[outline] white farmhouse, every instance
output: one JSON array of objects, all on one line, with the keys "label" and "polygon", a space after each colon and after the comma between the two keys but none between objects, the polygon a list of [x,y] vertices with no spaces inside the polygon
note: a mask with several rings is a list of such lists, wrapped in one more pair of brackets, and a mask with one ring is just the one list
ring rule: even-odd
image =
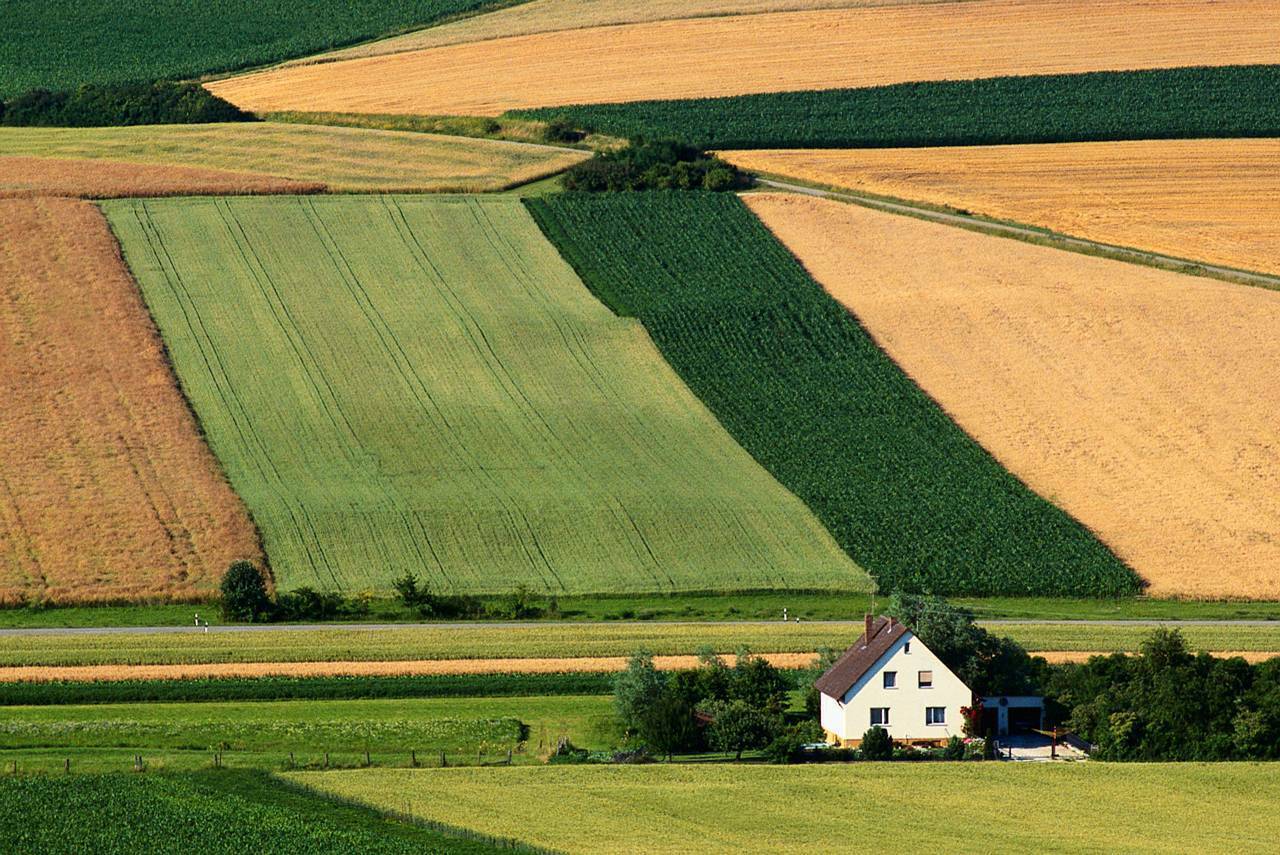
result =
[{"label": "white farmhouse", "polygon": [[815,684],[821,696],[821,723],[830,741],[845,746],[857,746],[870,726],[884,727],[894,740],[918,743],[941,741],[962,733],[961,708],[973,704],[972,692],[905,626],[891,618],[874,619],[867,615],[864,634]]}]

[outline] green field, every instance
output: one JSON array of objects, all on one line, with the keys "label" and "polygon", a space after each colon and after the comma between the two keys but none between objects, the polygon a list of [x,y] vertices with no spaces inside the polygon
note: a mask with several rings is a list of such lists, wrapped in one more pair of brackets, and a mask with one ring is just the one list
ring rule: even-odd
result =
[{"label": "green field", "polygon": [[288,774],[284,777],[320,791],[453,826],[575,853],[724,851],[797,852],[831,851],[851,843],[865,851],[1028,852],[1143,852],[1270,851],[1280,830],[1280,779],[1270,764],[936,764],[849,764],[791,767],[708,765],[356,771]]},{"label": "green field", "polygon": [[1273,96],[1280,83],[1280,65],[1107,72],[912,83],[877,87],[576,106],[512,112],[510,116],[545,120],[565,118],[577,126],[620,137],[676,138],[703,148],[897,147],[1143,139],[1280,136],[1280,102]]},{"label": "green field", "polygon": [[102,160],[222,170],[322,183],[331,192],[403,191],[408,192],[480,192],[501,190],[561,171],[587,157],[585,153],[492,140],[469,139],[421,133],[271,122],[192,124],[94,128],[0,128],[0,157],[9,156]]},{"label": "green field", "polygon": [[234,855],[249,852],[296,855],[342,852],[395,855],[426,852],[453,855],[476,855],[506,851],[479,840],[451,836],[418,826],[387,820],[374,811],[319,798],[260,773],[223,771],[183,775],[149,775],[125,774],[0,778],[0,839],[9,855],[135,855],[139,853]]},{"label": "green field", "polygon": [[1080,524],[1025,487],[951,421],[876,345],[856,319],[831,299],[737,198],[724,193],[561,195],[525,201],[541,226],[594,292],[622,316],[639,318],[673,367],[747,450],[810,507],[852,557],[874,575],[881,590],[920,590],[943,594],[1120,596],[1137,592],[1140,579]]},{"label": "green field", "polygon": [[408,766],[413,752],[421,754],[420,762],[438,763],[441,750],[458,762],[476,762],[481,751],[492,760],[513,751],[513,762],[535,762],[539,748],[563,735],[586,747],[606,748],[620,739],[609,695],[551,697],[449,698],[104,704],[6,707],[0,723],[0,764],[9,769],[14,761],[25,771],[56,769],[69,757],[75,771],[105,771],[124,768],[120,758],[142,755],[150,769],[192,769],[211,765],[213,752],[221,752],[224,766],[278,768],[323,764],[326,753],[332,765],[363,765],[367,751],[371,763]]},{"label": "green field", "polygon": [[[663,623],[651,622],[552,624],[525,626],[490,625],[410,627],[387,629],[264,630],[251,632],[30,635],[0,638],[0,666],[153,665],[231,662],[379,661],[423,659],[550,658],[628,656],[642,649],[658,655],[694,654],[704,647],[731,654],[744,646],[757,653],[812,652],[823,646],[843,650],[862,633],[862,621],[843,622],[761,623]],[[994,633],[1012,637],[1030,650],[1101,651],[1135,650],[1154,628],[1149,625],[1124,625],[1029,623],[989,625]],[[1280,622],[1275,625],[1189,624],[1178,627],[1194,650],[1280,652]]]},{"label": "green field", "polygon": [[154,0],[144,4],[118,0],[6,0],[0,36],[0,98],[37,88],[68,89],[83,83],[124,82],[187,77],[242,68],[305,55],[425,25],[454,16],[515,4],[517,0],[281,0],[269,4],[253,0],[220,0],[216,4],[194,0]]},{"label": "green field", "polygon": [[638,321],[617,318],[589,294],[514,197],[284,197],[266,199],[129,201],[103,204],[160,328],[181,381],[214,451],[259,527],[277,582],[282,588],[389,589],[391,580],[411,568],[440,591],[475,593],[510,591],[520,583],[542,592],[587,592],[840,587],[866,591],[870,579],[844,556],[815,518],[739,447],[664,363]]}]

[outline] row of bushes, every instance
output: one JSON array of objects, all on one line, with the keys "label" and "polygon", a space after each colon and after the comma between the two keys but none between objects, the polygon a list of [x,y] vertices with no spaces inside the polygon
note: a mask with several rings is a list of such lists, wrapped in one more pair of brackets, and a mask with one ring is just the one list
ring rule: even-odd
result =
[{"label": "row of bushes", "polygon": [[[563,174],[561,181],[566,190],[585,192],[614,192],[648,190],[704,190],[716,192],[736,190],[749,186],[751,180],[731,164],[699,149],[668,140],[656,141],[636,139],[623,148],[598,152],[593,158],[575,165]],[[549,127],[563,128],[565,123],[557,120],[550,123]]]},{"label": "row of bushes", "polygon": [[86,85],[67,91],[33,90],[0,102],[0,126],[84,127],[253,121],[255,117],[211,93],[198,84],[161,81],[156,83]]}]

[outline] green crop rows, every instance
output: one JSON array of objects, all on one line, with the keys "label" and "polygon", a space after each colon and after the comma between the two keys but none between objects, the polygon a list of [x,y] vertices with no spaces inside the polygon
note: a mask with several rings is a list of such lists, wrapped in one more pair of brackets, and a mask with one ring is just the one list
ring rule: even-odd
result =
[{"label": "green crop rows", "polygon": [[869,589],[870,579],[845,556],[813,515],[740,448],[662,360],[639,322],[617,318],[597,302],[542,235],[517,198],[352,196],[118,201],[103,204],[171,353],[178,376],[229,479],[253,514],[279,586],[390,590],[390,581],[412,568],[438,591],[499,594],[523,583],[538,591],[583,593],[811,588]]},{"label": "green crop rows", "polygon": [[223,855],[251,852],[296,855],[342,852],[394,855],[413,853],[487,853],[499,850],[476,839],[462,839],[424,828],[384,820],[374,811],[339,804],[297,791],[260,773],[224,772],[178,776],[117,774],[6,778],[0,781],[0,839],[9,855],[82,855],[131,855],[135,853]]},{"label": "green crop rows", "polygon": [[519,116],[540,119],[568,118],[577,125],[615,136],[680,139],[704,148],[871,147],[959,145],[1133,139],[1280,136],[1280,65],[1109,72],[914,83],[878,87],[548,108],[512,113]]},{"label": "green crop rows", "polygon": [[520,0],[307,0],[213,0],[153,0],[143,3],[114,0],[6,0],[0,25],[0,98],[35,88],[70,89],[84,83],[129,82],[190,77],[279,61],[493,7],[512,5]]},{"label": "green crop rows", "polygon": [[1137,591],[1140,580],[1084,528],[1016,480],[964,433],[896,367],[854,318],[825,293],[735,196],[667,193],[551,197],[526,202],[540,225],[597,295],[621,314],[640,318],[668,360],[736,438],[786,486],[805,500],[854,559],[873,573],[883,591],[904,588],[950,594],[1124,595]]}]

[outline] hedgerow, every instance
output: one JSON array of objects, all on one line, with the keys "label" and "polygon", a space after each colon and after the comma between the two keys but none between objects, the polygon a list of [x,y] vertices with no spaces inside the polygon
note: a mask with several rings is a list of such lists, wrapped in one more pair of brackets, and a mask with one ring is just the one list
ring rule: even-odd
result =
[{"label": "hedgerow", "polygon": [[1211,137],[1264,137],[1280,135],[1280,65],[1183,68],[911,83],[865,88],[557,107],[511,112],[512,117],[567,121],[574,126],[620,137],[672,138],[703,149],[798,147],[889,147]]},{"label": "hedgerow", "polygon": [[963,432],[882,352],[854,317],[830,298],[736,197],[725,194],[647,193],[643,194],[573,194],[525,201],[536,220],[596,295],[620,314],[640,318],[669,362],[739,442],[783,484],[805,501],[850,556],[872,573],[883,591],[900,589],[944,594],[1114,596],[1137,592],[1140,579],[1082,526],[1020,483]]},{"label": "hedgerow", "polygon": [[204,123],[250,121],[254,116],[241,110],[197,84],[159,81],[153,83],[93,85],[87,84],[73,90],[54,92],[38,89],[14,97],[0,104],[0,123],[7,126],[82,127]]},{"label": "hedgerow", "polygon": [[344,677],[278,677],[89,681],[18,682],[0,683],[0,706],[152,702],[178,702],[405,698],[530,696],[607,694],[612,691],[612,675],[604,673],[571,673],[562,674],[504,674]]}]

